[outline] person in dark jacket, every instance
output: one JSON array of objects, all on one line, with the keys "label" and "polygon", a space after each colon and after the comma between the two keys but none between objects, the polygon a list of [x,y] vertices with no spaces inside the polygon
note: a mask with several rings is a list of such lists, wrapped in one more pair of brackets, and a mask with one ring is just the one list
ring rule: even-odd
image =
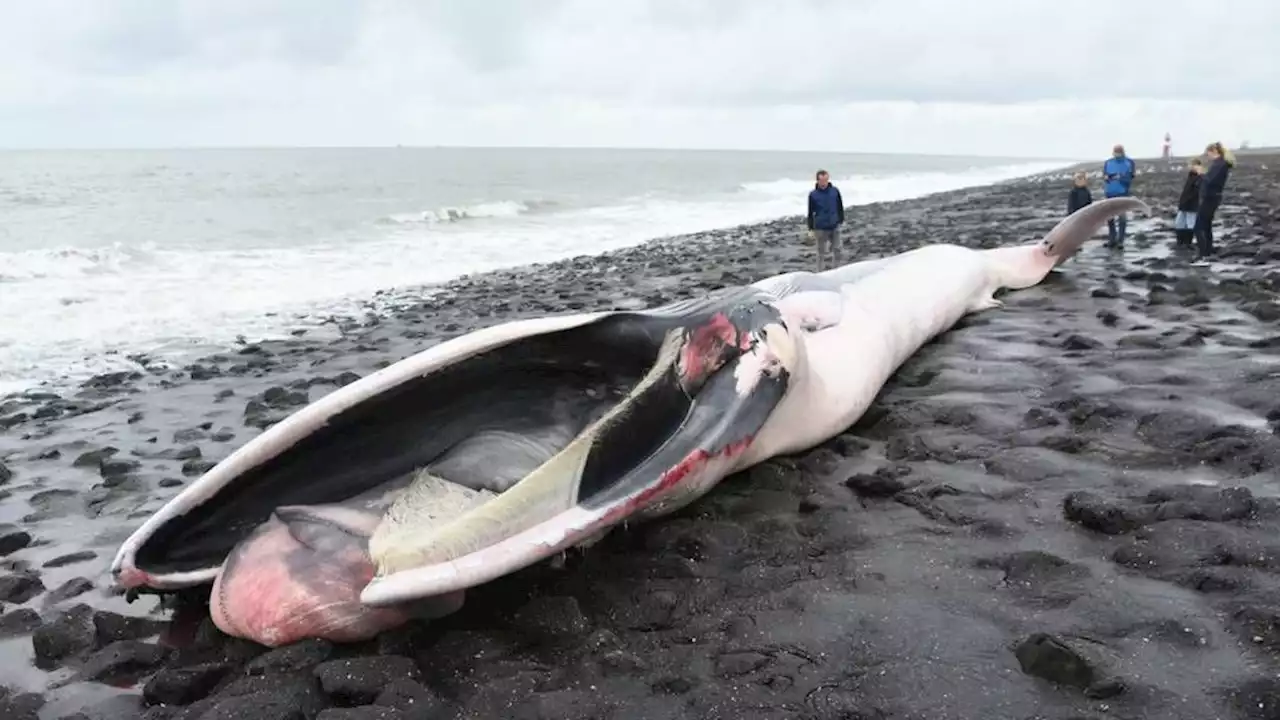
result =
[{"label": "person in dark jacket", "polygon": [[1188,173],[1178,200],[1177,211],[1174,224],[1177,247],[1190,247],[1193,241],[1195,224],[1199,207],[1199,196],[1204,168],[1202,161],[1198,158],[1191,158],[1189,162]]},{"label": "person in dark jacket", "polygon": [[[1136,166],[1133,160],[1126,155],[1123,145],[1118,144],[1113,147],[1113,156],[1105,162],[1102,171],[1104,182],[1104,195],[1108,198],[1129,196],[1131,191],[1131,184],[1136,174]],[[1109,247],[1123,248],[1127,224],[1127,214],[1122,214],[1115,218],[1108,220]]]},{"label": "person in dark jacket", "polygon": [[1068,195],[1067,210],[1067,214],[1069,215],[1092,203],[1092,198],[1087,181],[1087,174],[1083,172],[1076,172],[1073,178],[1073,186]]},{"label": "person in dark jacket", "polygon": [[818,257],[818,270],[823,271],[827,251],[832,254],[834,268],[841,265],[841,246],[839,230],[845,219],[844,204],[839,190],[829,180],[829,172],[819,169],[816,174],[815,188],[808,195],[807,227],[815,241]]},{"label": "person in dark jacket", "polygon": [[1221,203],[1226,183],[1235,161],[1233,154],[1218,141],[1206,146],[1205,153],[1210,162],[1202,180],[1199,191],[1199,206],[1194,228],[1194,232],[1197,243],[1197,262],[1216,254],[1212,232],[1212,224],[1217,210]]}]

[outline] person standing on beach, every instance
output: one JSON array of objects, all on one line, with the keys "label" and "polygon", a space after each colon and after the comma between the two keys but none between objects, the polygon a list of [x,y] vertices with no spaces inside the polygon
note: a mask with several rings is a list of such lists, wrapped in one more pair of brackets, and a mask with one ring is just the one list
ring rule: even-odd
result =
[{"label": "person standing on beach", "polygon": [[1175,225],[1176,246],[1189,248],[1192,244],[1200,198],[1200,190],[1204,169],[1203,164],[1199,158],[1191,158],[1189,162],[1188,173],[1178,201]]},{"label": "person standing on beach", "polygon": [[1070,215],[1082,208],[1091,204],[1092,200],[1091,192],[1088,187],[1087,174],[1082,171],[1075,173],[1073,177],[1073,186],[1068,195],[1067,210],[1067,215]]},{"label": "person standing on beach", "polygon": [[841,265],[841,248],[839,229],[845,218],[845,209],[840,191],[829,180],[829,173],[820,168],[815,175],[815,187],[808,195],[807,227],[816,244],[818,272],[824,270],[826,252],[831,251],[834,267]]},{"label": "person standing on beach", "polygon": [[[1130,196],[1131,184],[1136,174],[1136,166],[1133,160],[1126,156],[1123,145],[1118,144],[1113,147],[1113,156],[1106,161],[1103,166],[1104,194],[1106,198]],[[1127,214],[1122,214],[1108,221],[1108,248],[1123,248],[1127,225]]]},{"label": "person standing on beach", "polygon": [[1235,164],[1234,154],[1219,142],[1213,142],[1206,147],[1205,152],[1210,164],[1203,177],[1199,192],[1199,207],[1194,226],[1194,232],[1197,243],[1197,252],[1196,261],[1202,261],[1216,253],[1212,232],[1212,225],[1217,209],[1221,203],[1224,189],[1231,169]]}]

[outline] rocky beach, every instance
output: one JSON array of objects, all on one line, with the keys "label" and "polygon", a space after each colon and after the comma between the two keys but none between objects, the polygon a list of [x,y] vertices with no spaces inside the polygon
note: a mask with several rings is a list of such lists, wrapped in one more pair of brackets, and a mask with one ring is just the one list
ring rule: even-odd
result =
[{"label": "rocky beach", "polygon": [[[432,344],[495,322],[559,312],[649,306],[815,264],[798,218],[667,239],[604,255],[462,278],[438,287],[382,293],[368,301],[366,314],[300,327],[291,339],[242,345],[178,368],[137,355],[135,369],[0,400],[0,719],[349,720],[420,718],[931,720],[1280,719],[1280,166],[1280,155],[1252,153],[1240,157],[1218,217],[1219,258],[1203,268],[1174,247],[1172,218],[1185,167],[1141,160],[1133,190],[1153,207],[1153,217],[1130,219],[1128,248],[1114,253],[1097,240],[1038,287],[1005,295],[1006,307],[972,316],[909,359],[859,423],[823,446],[756,466],[671,518],[619,529],[593,548],[475,589],[458,615],[345,647],[313,640],[272,650],[220,635],[196,595],[128,600],[112,589],[107,567],[118,544],[164,501],[251,437],[311,400]],[[891,254],[936,241],[988,248],[1037,240],[1062,217],[1070,182],[1067,171],[849,210],[853,259]]]}]

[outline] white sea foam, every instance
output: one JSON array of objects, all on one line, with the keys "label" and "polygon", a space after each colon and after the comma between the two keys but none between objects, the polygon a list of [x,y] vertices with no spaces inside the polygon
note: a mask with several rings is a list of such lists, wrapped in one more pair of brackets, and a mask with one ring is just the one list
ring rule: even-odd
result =
[{"label": "white sea foam", "polygon": [[[617,249],[655,238],[801,214],[810,180],[784,178],[773,182],[744,182],[735,189],[696,195],[655,192],[597,206],[533,201],[480,202],[370,216],[364,226],[348,236],[322,237],[302,244],[270,243],[235,245],[117,241],[100,247],[29,249],[0,255],[0,394],[62,377],[75,378],[128,365],[125,355],[136,352],[173,357],[229,344],[238,337],[277,337],[296,325],[298,315],[344,312],[376,290],[438,282],[464,274]],[[848,205],[906,198],[977,185],[1052,169],[1062,164],[1043,162],[944,172],[834,177]]]}]

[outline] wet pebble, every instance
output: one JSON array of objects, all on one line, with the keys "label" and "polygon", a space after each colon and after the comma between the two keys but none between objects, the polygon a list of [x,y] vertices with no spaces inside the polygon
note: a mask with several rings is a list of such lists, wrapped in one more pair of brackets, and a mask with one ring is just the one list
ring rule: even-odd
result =
[{"label": "wet pebble", "polygon": [[81,595],[94,589],[95,585],[91,580],[83,577],[77,577],[68,580],[52,590],[45,597],[45,602],[51,604],[55,604]]},{"label": "wet pebble", "polygon": [[4,557],[12,554],[29,546],[32,542],[32,536],[26,531],[12,525],[6,525],[0,524],[0,557]]},{"label": "wet pebble", "polygon": [[208,696],[216,686],[234,670],[234,665],[224,662],[215,662],[184,667],[163,669],[151,676],[142,689],[143,698],[149,705],[187,705]]},{"label": "wet pebble", "polygon": [[45,592],[45,585],[36,573],[28,570],[11,573],[0,577],[0,602],[24,603]]},{"label": "wet pebble", "polygon": [[418,681],[422,674],[412,659],[396,656],[375,656],[330,660],[315,667],[314,673],[325,693],[342,705],[361,705],[371,703],[387,685],[396,680],[402,679]]}]

